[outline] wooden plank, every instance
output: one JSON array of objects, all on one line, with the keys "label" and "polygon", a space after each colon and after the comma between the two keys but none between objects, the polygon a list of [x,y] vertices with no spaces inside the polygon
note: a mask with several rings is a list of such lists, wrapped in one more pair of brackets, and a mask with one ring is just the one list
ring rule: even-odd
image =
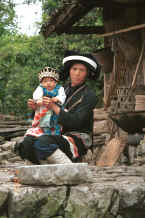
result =
[{"label": "wooden plank", "polygon": [[104,26],[72,26],[71,28],[67,28],[62,30],[62,33],[73,34],[103,34],[104,32]]},{"label": "wooden plank", "polygon": [[18,127],[14,128],[6,128],[0,129],[0,135],[6,134],[9,133],[13,133],[14,132],[27,130],[28,127]]},{"label": "wooden plank", "polygon": [[106,146],[98,161],[97,160],[96,166],[103,167],[108,167],[106,166],[113,167],[111,166],[115,165],[119,158],[121,153],[122,153],[125,147],[125,143],[121,143],[123,142],[117,138],[113,138]]},{"label": "wooden plank", "polygon": [[18,121],[14,120],[12,121],[8,120],[10,121],[2,120],[0,120],[0,125],[10,125],[8,126],[15,125],[19,125],[26,126],[24,125],[28,126],[29,124],[29,122],[24,120]]}]

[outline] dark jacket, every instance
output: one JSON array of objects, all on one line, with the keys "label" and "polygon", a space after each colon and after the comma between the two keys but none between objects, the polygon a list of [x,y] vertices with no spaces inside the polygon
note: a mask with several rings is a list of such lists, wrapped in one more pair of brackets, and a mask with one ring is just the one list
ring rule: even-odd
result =
[{"label": "dark jacket", "polygon": [[[66,97],[66,102],[64,106],[64,109],[61,109],[59,116],[59,122],[63,127],[63,133],[69,132],[71,131],[75,131],[87,133],[91,133],[92,132],[93,124],[93,110],[95,107],[97,102],[97,98],[95,93],[93,92],[95,91],[90,90],[88,86],[84,84],[80,85],[76,87],[71,87],[70,84],[65,87],[67,98]],[[71,98],[72,94],[77,91],[80,87],[81,89],[81,90]],[[68,101],[69,97],[70,99],[68,103]]]}]

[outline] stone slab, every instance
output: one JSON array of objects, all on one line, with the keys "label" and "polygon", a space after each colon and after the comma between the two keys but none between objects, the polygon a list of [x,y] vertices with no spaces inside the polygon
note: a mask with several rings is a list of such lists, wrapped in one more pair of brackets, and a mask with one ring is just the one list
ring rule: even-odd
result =
[{"label": "stone slab", "polygon": [[62,164],[42,165],[31,165],[19,167],[17,169],[17,173],[18,179],[21,184],[34,185],[67,185],[65,184],[74,185],[92,182],[92,174],[88,167],[88,163],[72,163],[70,164]]}]

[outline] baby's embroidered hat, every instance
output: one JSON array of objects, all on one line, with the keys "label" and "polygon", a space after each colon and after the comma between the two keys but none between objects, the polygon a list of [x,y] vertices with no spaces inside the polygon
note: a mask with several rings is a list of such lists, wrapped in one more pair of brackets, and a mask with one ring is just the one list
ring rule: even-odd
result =
[{"label": "baby's embroidered hat", "polygon": [[40,71],[38,76],[39,78],[40,83],[44,77],[50,77],[56,80],[57,81],[59,81],[59,74],[56,70],[56,69],[50,67],[46,67]]}]

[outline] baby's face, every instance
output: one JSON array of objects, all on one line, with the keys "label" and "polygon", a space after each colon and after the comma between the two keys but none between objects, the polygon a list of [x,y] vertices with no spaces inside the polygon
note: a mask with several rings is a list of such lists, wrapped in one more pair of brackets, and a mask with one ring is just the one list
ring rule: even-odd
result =
[{"label": "baby's face", "polygon": [[41,82],[42,86],[48,90],[50,91],[54,89],[56,85],[57,82],[51,77],[44,77]]}]

